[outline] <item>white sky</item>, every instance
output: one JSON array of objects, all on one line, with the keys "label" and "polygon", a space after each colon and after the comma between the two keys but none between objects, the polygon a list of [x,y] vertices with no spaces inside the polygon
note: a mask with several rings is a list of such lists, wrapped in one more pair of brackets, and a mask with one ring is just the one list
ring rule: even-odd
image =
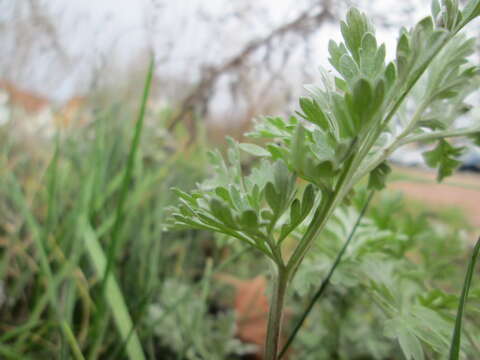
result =
[{"label": "white sky", "polygon": [[[168,54],[168,61],[161,63],[159,71],[174,76],[186,76],[193,78],[198,75],[199,67],[206,64],[217,64],[234,54],[246,43],[267,33],[273,28],[293,18],[313,0],[258,0],[254,2],[242,0],[192,0],[162,1],[165,5],[155,6],[156,0],[49,0],[48,5],[51,13],[56,19],[62,37],[61,42],[75,63],[66,76],[56,69],[49,57],[33,61],[33,72],[24,76],[20,81],[33,80],[34,87],[58,98],[67,98],[80,89],[88,88],[92,65],[99,60],[99,52],[118,69],[129,66],[131,60],[144,50],[148,41],[152,42],[160,59]],[[428,14],[430,1],[399,0],[360,0],[355,2],[362,9],[377,18],[409,25],[419,18],[416,14]],[[314,41],[315,62],[310,66],[327,65],[327,43],[330,38],[339,38],[338,24],[325,26]],[[378,27],[377,33],[380,40],[392,44],[398,28],[394,30]],[[255,11],[246,12],[251,16],[241,20],[233,15],[249,6],[254,6]],[[17,0],[5,0],[0,6],[0,15],[3,6],[7,8]],[[389,48],[391,57],[394,49]],[[200,11],[203,18],[197,17]]]}]

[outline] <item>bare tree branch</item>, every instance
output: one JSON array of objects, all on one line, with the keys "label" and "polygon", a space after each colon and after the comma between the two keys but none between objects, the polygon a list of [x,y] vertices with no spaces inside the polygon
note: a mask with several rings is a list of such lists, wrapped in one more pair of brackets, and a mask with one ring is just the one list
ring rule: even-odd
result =
[{"label": "bare tree branch", "polygon": [[59,55],[64,63],[68,65],[70,64],[70,57],[67,52],[63,46],[60,42],[60,37],[55,26],[51,20],[51,16],[45,14],[38,1],[34,0],[29,0],[29,5],[31,16],[32,23],[42,29],[42,30],[49,39],[52,47]]},{"label": "bare tree branch", "polygon": [[320,9],[317,4],[308,8],[293,20],[274,29],[266,36],[253,41],[246,46],[238,53],[222,64],[206,71],[198,83],[189,94],[181,103],[179,107],[180,111],[173,119],[168,128],[170,132],[186,117],[196,111],[204,112],[209,98],[219,78],[223,75],[240,67],[251,55],[264,46],[269,46],[275,39],[280,38],[288,34],[298,34],[306,36],[318,28],[325,20],[333,18],[331,11],[331,0],[324,0]]}]

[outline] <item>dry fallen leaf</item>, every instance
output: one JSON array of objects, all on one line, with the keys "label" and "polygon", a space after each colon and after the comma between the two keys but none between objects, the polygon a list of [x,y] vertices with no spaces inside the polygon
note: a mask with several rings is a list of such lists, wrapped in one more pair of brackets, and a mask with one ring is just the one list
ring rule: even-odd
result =
[{"label": "dry fallen leaf", "polygon": [[264,276],[258,276],[252,279],[244,280],[225,274],[220,274],[215,277],[221,281],[229,284],[235,287],[235,294],[234,307],[237,314],[237,334],[238,338],[245,342],[257,345],[258,349],[255,359],[262,359],[263,350],[265,343],[267,328],[269,304],[266,292],[267,288],[267,282]]},{"label": "dry fallen leaf", "polygon": [[244,341],[256,344],[263,348],[265,341],[269,306],[266,294],[266,289],[267,285],[266,280],[263,276],[258,276],[253,279],[239,282],[236,287],[235,308],[238,318],[238,337]]}]

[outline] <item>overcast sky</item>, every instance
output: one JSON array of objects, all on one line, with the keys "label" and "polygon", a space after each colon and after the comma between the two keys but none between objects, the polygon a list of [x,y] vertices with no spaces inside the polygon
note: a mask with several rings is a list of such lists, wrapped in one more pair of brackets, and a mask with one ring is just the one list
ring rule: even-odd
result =
[{"label": "overcast sky", "polygon": [[[42,4],[58,29],[60,43],[67,51],[71,66],[66,66],[46,52],[31,57],[27,63],[29,67],[14,79],[56,98],[67,98],[79,92],[86,91],[91,82],[92,67],[99,66],[98,62],[107,60],[112,68],[118,69],[127,68],[146,48],[147,44],[152,44],[160,61],[158,71],[173,76],[187,76],[193,80],[198,74],[201,66],[218,64],[233,55],[246,43],[267,33],[273,28],[293,18],[313,0],[284,0],[280,1],[264,0],[249,1],[241,0],[188,0],[180,1],[128,0],[34,0]],[[389,44],[390,58],[393,54],[392,41],[397,36],[398,24],[410,25],[421,16],[429,13],[429,1],[397,0],[360,0],[354,2],[379,22],[377,32],[379,39]],[[338,24],[329,24],[316,33],[314,43],[314,60],[309,66],[315,68],[320,65],[327,66],[327,43],[330,38],[339,38]],[[9,32],[13,24],[21,19],[11,16],[17,0],[2,0],[0,4],[0,18],[6,25],[0,39],[0,46],[7,49],[18,46]],[[382,26],[394,23],[394,28]],[[353,1],[342,1],[347,4]]]}]

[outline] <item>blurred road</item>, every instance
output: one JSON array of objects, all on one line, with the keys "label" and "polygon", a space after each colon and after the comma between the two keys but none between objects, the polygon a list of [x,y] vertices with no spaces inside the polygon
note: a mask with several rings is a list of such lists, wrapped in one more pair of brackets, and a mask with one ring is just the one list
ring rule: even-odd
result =
[{"label": "blurred road", "polygon": [[444,182],[440,184],[436,182],[436,174],[434,171],[405,168],[395,168],[395,176],[388,186],[389,189],[400,190],[408,197],[428,204],[441,206],[447,208],[454,208],[456,207],[462,211],[474,227],[480,229],[480,175],[473,173],[458,173],[451,177],[447,178]]}]

